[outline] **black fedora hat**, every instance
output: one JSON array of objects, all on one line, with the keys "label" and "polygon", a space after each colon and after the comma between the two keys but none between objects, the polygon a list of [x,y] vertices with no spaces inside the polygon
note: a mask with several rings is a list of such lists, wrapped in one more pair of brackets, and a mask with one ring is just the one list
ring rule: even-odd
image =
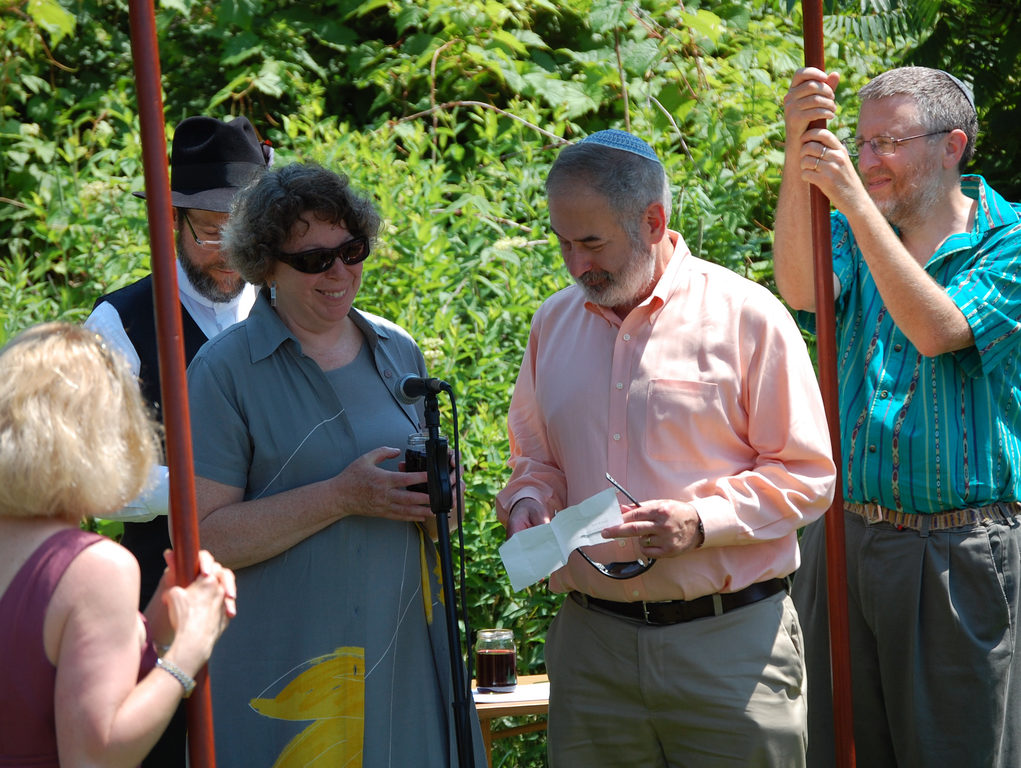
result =
[{"label": "black fedora hat", "polygon": [[[241,188],[266,169],[268,157],[258,139],[254,128],[246,117],[238,117],[229,122],[203,116],[188,117],[176,127],[172,142],[170,166],[172,206],[229,213],[232,200]],[[137,196],[145,198],[144,192],[136,192]]]}]

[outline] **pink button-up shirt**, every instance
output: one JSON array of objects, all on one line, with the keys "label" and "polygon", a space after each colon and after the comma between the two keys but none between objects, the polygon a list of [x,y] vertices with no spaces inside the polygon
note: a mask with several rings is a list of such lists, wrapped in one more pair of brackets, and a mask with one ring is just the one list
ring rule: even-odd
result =
[{"label": "pink button-up shirt", "polygon": [[[703,522],[706,538],[702,548],[657,561],[644,575],[628,580],[613,580],[598,573],[576,553],[549,580],[554,591],[577,590],[595,597],[619,601],[691,599],[716,592],[735,592],[755,582],[792,573],[800,563],[796,530],[823,514],[832,499],[835,476],[826,422],[816,378],[801,334],[786,308],[766,289],[726,269],[693,257],[679,233],[669,232],[676,250],[652,294],[622,320],[612,311],[587,302],[578,286],[567,287],[547,300],[536,313],[509,410],[511,480],[497,498],[497,514],[504,523],[515,501],[529,496],[556,512],[607,488],[606,471],[639,499],[676,499],[694,504]],[[591,547],[586,553],[601,563],[638,558],[637,539],[622,539]]]}]

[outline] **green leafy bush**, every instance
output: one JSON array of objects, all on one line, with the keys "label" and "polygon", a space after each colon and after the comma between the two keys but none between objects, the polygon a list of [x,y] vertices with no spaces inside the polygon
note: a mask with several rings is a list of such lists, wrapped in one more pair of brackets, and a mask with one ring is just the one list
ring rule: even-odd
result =
[{"label": "green leafy bush", "polygon": [[[404,324],[423,346],[432,374],[451,382],[457,395],[466,483],[465,548],[469,620],[473,627],[507,626],[517,631],[521,673],[542,672],[545,631],[560,599],[540,586],[512,593],[496,551],[504,532],[493,516],[493,498],[507,479],[506,413],[533,312],[546,297],[570,282],[548,230],[543,177],[560,144],[605,127],[626,127],[650,141],[664,159],[676,193],[674,222],[695,252],[769,286],[771,229],[782,158],[782,100],[791,76],[803,60],[799,16],[777,0],[755,3],[594,0],[487,2],[483,0],[230,0],[163,0],[157,12],[167,130],[188,114],[247,115],[276,148],[277,162],[314,161],[347,174],[376,200],[387,226],[366,269],[358,305]],[[99,295],[135,280],[149,270],[144,204],[130,193],[142,188],[141,150],[132,74],[126,0],[0,2],[0,237],[0,342],[31,323],[58,318],[81,321]],[[845,75],[849,95],[867,76],[887,67],[901,40],[865,42],[849,33],[831,39],[827,51]],[[541,733],[497,743],[494,763],[506,766],[545,765]]]}]

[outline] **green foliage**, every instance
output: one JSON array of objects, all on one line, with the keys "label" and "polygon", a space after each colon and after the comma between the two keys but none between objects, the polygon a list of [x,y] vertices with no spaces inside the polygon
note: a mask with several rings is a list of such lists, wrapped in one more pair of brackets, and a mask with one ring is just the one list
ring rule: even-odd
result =
[{"label": "green foliage", "polygon": [[88,531],[95,532],[113,539],[119,541],[123,534],[124,526],[124,522],[90,518],[88,518],[81,523],[81,528]]},{"label": "green foliage", "polygon": [[[973,86],[981,130],[971,171],[982,174],[999,191],[1012,201],[1021,198],[1021,174],[1016,159],[1021,148],[1021,136],[1015,129],[1019,116],[1018,94],[1021,83],[1021,37],[1017,33],[1020,9],[1016,0],[825,0],[827,14],[849,9],[860,11],[829,16],[824,24],[827,39],[858,40],[882,46],[889,45],[902,52],[899,63],[926,66],[946,70]],[[786,0],[788,9],[794,6],[796,0]]]},{"label": "green foliage", "polygon": [[973,86],[979,118],[980,131],[972,171],[983,174],[997,190],[1013,201],[1021,198],[1021,169],[1017,162],[1021,146],[1021,134],[1016,130],[1021,114],[1018,95],[1021,90],[1021,35],[1017,34],[1019,18],[1019,5],[1011,0],[944,0],[940,14],[921,43],[908,52],[908,62],[950,71]]},{"label": "green foliage", "polygon": [[[504,535],[493,514],[493,499],[507,479],[506,412],[533,313],[544,298],[570,282],[548,228],[542,181],[559,145],[604,127],[627,127],[650,141],[663,158],[675,190],[673,223],[696,253],[768,285],[772,279],[770,239],[783,152],[782,100],[791,76],[803,61],[799,11],[782,0],[751,3],[659,0],[506,0],[161,0],[156,13],[168,128],[189,114],[246,115],[277,149],[277,164],[312,160],[347,174],[376,200],[387,226],[366,269],[358,305],[400,322],[420,341],[433,374],[453,383],[457,397],[466,492],[464,532],[469,621],[473,627],[507,626],[517,631],[522,672],[542,672],[545,630],[560,601],[543,587],[511,592],[496,551]],[[141,277],[149,269],[143,203],[130,194],[143,186],[126,0],[0,0],[0,340],[41,319],[84,319],[97,296]],[[843,73],[841,128],[854,127],[853,91],[915,40],[918,21],[908,14],[891,26],[854,24],[842,11],[827,20],[827,58]],[[544,765],[542,734],[496,743],[495,764],[509,766]],[[962,32],[941,15],[948,41]],[[997,51],[1006,57],[1018,47],[1000,38]],[[979,7],[977,0],[945,0],[954,7]]]}]

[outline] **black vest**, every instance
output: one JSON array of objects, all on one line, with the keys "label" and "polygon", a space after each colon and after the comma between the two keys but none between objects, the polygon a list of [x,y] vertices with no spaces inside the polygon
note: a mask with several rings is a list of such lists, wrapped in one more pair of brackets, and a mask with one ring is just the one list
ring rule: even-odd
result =
[{"label": "black vest", "polygon": [[[153,287],[153,278],[149,275],[133,284],[97,299],[95,306],[108,301],[118,311],[126,333],[141,360],[139,375],[141,390],[146,400],[152,405],[155,417],[162,423],[163,419]],[[188,312],[182,307],[182,316],[185,364],[189,364],[207,338]]]},{"label": "black vest", "polygon": [[[139,377],[142,394],[152,406],[154,416],[162,423],[163,419],[153,287],[153,279],[150,275],[131,285],[99,298],[94,306],[108,301],[118,312],[124,328],[140,359]],[[167,518],[161,516],[144,523],[126,523],[121,543],[135,555],[141,569],[141,594],[140,607],[144,609],[157,588],[165,566],[162,552],[171,546]],[[189,364],[207,338],[186,310],[182,307],[185,362]]]}]

